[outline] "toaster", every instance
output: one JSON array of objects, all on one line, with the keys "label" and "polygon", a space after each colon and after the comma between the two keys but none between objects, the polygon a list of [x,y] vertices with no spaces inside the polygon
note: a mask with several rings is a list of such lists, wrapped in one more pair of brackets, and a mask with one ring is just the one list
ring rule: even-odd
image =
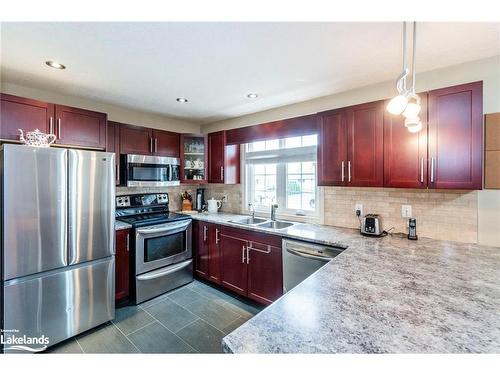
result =
[{"label": "toaster", "polygon": [[376,214],[367,214],[362,218],[360,231],[363,234],[375,236],[379,236],[383,234],[382,224],[382,220],[380,216]]}]

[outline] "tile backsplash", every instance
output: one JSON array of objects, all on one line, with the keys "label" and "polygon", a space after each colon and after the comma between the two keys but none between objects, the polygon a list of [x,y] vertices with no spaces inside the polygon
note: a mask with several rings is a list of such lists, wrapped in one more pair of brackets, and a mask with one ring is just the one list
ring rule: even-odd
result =
[{"label": "tile backsplash", "polygon": [[[359,228],[359,221],[355,214],[354,206],[358,203],[363,205],[364,214],[375,213],[382,215],[383,229],[387,230],[393,227],[392,232],[406,232],[407,219],[401,218],[401,205],[406,204],[412,206],[412,216],[417,219],[417,235],[438,239],[474,243],[478,242],[478,191],[446,190],[434,190],[378,188],[330,187],[322,187],[324,203],[324,224],[328,225],[352,228]],[[223,195],[227,195],[229,200],[222,205],[221,212],[241,213],[242,201],[241,185],[205,184],[205,198],[221,199]],[[181,210],[180,194],[187,189],[194,197],[197,185],[183,185],[175,187],[162,188],[135,188],[117,187],[117,196],[129,193],[156,192],[169,192],[171,201],[170,206],[171,210]]]},{"label": "tile backsplash", "polygon": [[324,187],[324,224],[329,225],[353,228],[359,228],[359,221],[355,214],[355,203],[363,204],[364,214],[375,213],[382,215],[383,229],[388,230],[394,226],[393,232],[406,232],[407,219],[401,218],[401,208],[403,204],[412,206],[412,215],[417,221],[417,234],[421,236],[444,240],[449,240],[473,243],[478,241],[478,224],[477,191],[445,190],[432,190],[379,188]]},{"label": "tile backsplash", "polygon": [[220,211],[225,212],[237,213],[241,211],[241,200],[240,185],[211,184],[199,185],[186,185],[184,184],[179,186],[165,187],[154,187],[149,188],[141,187],[116,187],[116,195],[136,194],[147,193],[162,193],[166,192],[169,194],[170,202],[169,207],[171,211],[179,211],[182,207],[182,202],[180,196],[184,191],[188,191],[194,200],[197,188],[201,187],[205,188],[205,199],[214,198],[220,200],[223,195],[227,195],[228,199],[222,206]]},{"label": "tile backsplash", "polygon": [[120,187],[122,186],[116,187],[116,195],[138,194],[157,193],[168,193],[170,201],[169,206],[170,211],[178,211],[182,209],[182,202],[180,196],[184,191],[188,191],[194,198],[198,185],[183,185],[185,184],[179,186],[165,187]]}]

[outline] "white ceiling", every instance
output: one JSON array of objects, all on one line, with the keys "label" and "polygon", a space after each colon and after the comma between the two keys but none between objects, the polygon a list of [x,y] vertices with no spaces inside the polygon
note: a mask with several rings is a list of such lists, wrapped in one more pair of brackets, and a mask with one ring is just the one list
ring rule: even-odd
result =
[{"label": "white ceiling", "polygon": [[[393,79],[401,72],[401,23],[112,23],[1,23],[1,57],[2,81],[46,89],[203,123],[208,123]],[[500,54],[500,23],[419,23],[418,27],[417,54],[417,71],[425,71]],[[44,62],[54,58],[68,67],[64,72],[48,68]],[[251,92],[259,93],[259,99],[249,99],[245,96]],[[186,97],[190,101],[184,104],[176,102],[176,97]]]}]

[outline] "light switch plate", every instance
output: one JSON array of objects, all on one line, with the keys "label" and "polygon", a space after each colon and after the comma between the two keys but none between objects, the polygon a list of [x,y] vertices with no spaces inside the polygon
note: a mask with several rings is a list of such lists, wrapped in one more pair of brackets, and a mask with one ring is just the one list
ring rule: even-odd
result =
[{"label": "light switch plate", "polygon": [[403,218],[411,218],[412,216],[412,206],[410,205],[402,205],[402,210],[401,214]]}]

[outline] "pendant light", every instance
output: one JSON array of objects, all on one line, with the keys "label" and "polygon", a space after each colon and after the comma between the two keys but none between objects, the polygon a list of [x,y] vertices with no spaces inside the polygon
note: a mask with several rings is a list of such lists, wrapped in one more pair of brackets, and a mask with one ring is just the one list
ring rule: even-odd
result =
[{"label": "pendant light", "polygon": [[402,114],[405,118],[405,127],[411,132],[419,132],[422,128],[422,124],[419,115],[421,108],[419,96],[415,94],[415,80],[416,72],[415,68],[416,48],[416,22],[413,22],[413,35],[412,68],[412,85],[410,89],[407,89],[407,77],[409,74],[409,70],[407,66],[407,44],[406,21],[403,24],[403,70],[398,79],[396,85],[398,93],[387,105],[387,109],[391,114],[398,115]]}]

